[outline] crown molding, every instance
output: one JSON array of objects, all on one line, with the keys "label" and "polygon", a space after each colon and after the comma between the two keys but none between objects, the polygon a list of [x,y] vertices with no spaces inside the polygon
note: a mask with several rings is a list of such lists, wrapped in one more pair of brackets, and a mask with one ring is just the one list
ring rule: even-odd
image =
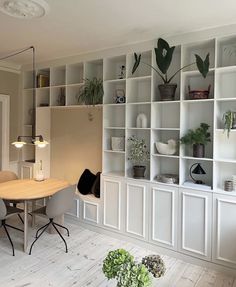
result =
[{"label": "crown molding", "polygon": [[19,65],[5,61],[0,61],[0,69],[1,71],[5,71],[19,74],[21,73],[21,65]]}]

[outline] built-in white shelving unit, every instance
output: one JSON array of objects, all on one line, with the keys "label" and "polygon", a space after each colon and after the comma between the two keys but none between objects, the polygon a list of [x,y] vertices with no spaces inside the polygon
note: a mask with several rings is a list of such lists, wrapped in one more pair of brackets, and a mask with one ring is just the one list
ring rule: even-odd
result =
[{"label": "built-in white shelving unit", "polygon": [[[44,135],[50,142],[50,109],[82,109],[88,106],[78,104],[78,96],[85,79],[96,77],[103,79],[104,95],[102,107],[103,111],[103,128],[101,198],[94,201],[93,197],[79,197],[72,212],[84,222],[99,226],[120,233],[163,247],[201,259],[236,269],[236,264],[234,243],[236,239],[235,225],[236,207],[236,192],[227,193],[224,189],[224,181],[232,178],[236,173],[236,130],[232,130],[229,138],[224,130],[222,118],[224,113],[229,110],[236,111],[236,35],[190,43],[176,46],[169,74],[173,74],[178,69],[195,61],[194,54],[204,57],[210,52],[210,71],[204,80],[194,64],[181,71],[172,82],[178,84],[174,101],[161,101],[158,85],[162,81],[149,66],[141,64],[132,76],[132,70],[134,59],[132,52],[110,53],[108,57],[104,56],[97,59],[66,63],[63,60],[60,64],[38,69],[36,73],[48,76],[49,84],[36,88],[36,130]],[[197,128],[203,121],[210,126],[211,142],[207,144],[204,158],[194,158],[191,147],[179,145],[175,155],[158,154],[155,144],[157,141],[166,142],[170,139],[179,140],[188,130]],[[133,165],[129,160],[129,144],[127,139],[132,136],[145,139],[150,155],[144,179],[133,179]],[[30,134],[32,130],[32,72],[26,70],[24,74],[23,89],[23,134]],[[38,150],[31,146],[23,147],[23,160],[43,160],[43,165],[47,167],[47,176],[50,176],[50,144],[46,149]],[[200,163],[207,174],[199,176],[206,185],[192,184],[189,174],[190,167],[195,163]],[[210,86],[209,99],[190,100],[188,90],[189,85],[192,90],[206,89]],[[179,184],[165,184],[157,181],[157,175],[166,174],[178,174]],[[156,67],[153,47],[141,51],[143,61]],[[112,137],[124,139],[124,149],[113,149]],[[147,122],[144,128],[136,127],[137,115],[146,114]],[[124,103],[117,103],[117,95],[126,97]]]}]

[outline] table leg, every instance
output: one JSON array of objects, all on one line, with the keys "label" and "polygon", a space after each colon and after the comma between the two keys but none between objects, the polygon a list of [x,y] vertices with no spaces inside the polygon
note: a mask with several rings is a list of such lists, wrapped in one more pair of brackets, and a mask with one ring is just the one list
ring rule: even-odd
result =
[{"label": "table leg", "polygon": [[[31,222],[32,229],[35,225],[35,215],[32,211],[32,224]],[[34,201],[36,200],[32,201],[32,210],[33,212],[36,208],[36,201]]]},{"label": "table leg", "polygon": [[26,201],[24,201],[24,252],[27,252],[28,238],[28,202]]}]

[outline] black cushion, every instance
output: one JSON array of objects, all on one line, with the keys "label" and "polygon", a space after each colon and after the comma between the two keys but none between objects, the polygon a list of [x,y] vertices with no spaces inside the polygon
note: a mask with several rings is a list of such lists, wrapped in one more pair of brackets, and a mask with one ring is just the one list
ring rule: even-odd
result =
[{"label": "black cushion", "polygon": [[96,175],[93,174],[89,169],[85,169],[81,176],[77,185],[77,187],[80,193],[84,195],[91,193],[91,189],[96,179]]},{"label": "black cushion", "polygon": [[96,174],[96,178],[93,185],[91,189],[91,193],[94,194],[95,197],[100,198],[100,176],[101,172],[99,172]]}]

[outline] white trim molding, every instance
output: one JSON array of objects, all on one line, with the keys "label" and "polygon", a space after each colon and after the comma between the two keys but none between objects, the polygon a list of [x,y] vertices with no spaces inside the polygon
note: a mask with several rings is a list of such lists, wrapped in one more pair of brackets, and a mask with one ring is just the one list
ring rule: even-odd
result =
[{"label": "white trim molding", "polygon": [[4,170],[9,170],[9,140],[10,120],[10,97],[11,96],[7,95],[0,94],[0,101],[2,104],[2,150],[1,155],[2,153],[2,158],[1,169]]}]

